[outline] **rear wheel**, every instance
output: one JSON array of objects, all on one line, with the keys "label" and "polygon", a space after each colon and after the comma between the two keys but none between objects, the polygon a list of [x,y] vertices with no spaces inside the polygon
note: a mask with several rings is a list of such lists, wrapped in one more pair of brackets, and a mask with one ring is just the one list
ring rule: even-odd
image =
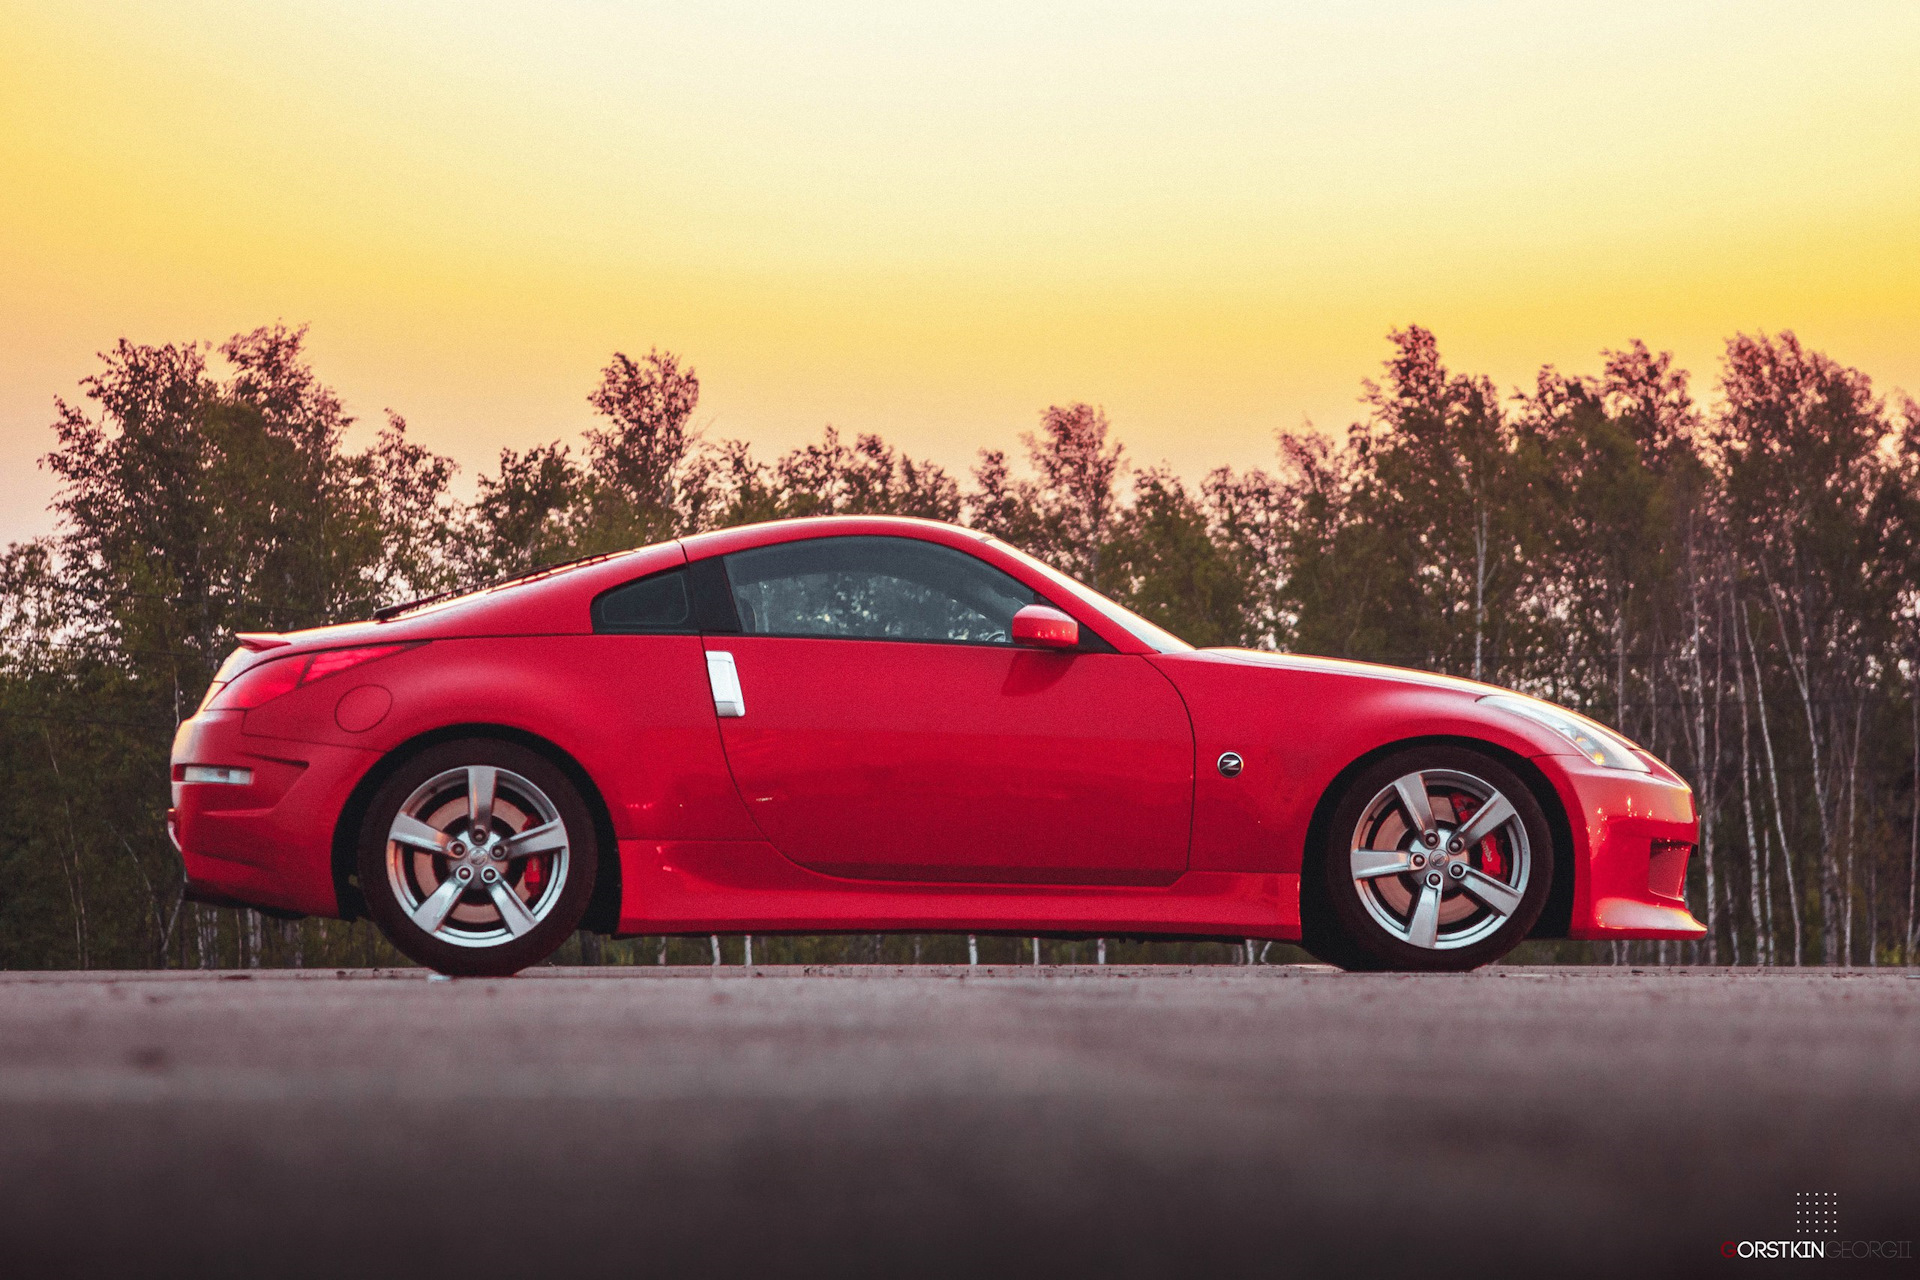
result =
[{"label": "rear wheel", "polygon": [[1543,909],[1551,885],[1553,850],[1546,816],[1530,790],[1511,769],[1487,755],[1466,748],[1434,747],[1405,751],[1374,764],[1353,781],[1336,808],[1311,886],[1307,942],[1316,955],[1347,968],[1429,971],[1467,970],[1498,959],[1523,940]]},{"label": "rear wheel", "polygon": [[375,795],[361,832],[358,851],[359,884],[372,918],[400,952],[445,974],[502,977],[546,958],[576,929],[592,894],[597,855],[592,821],[578,791],[559,768],[532,750],[498,740],[478,739],[438,744],[406,762]]}]

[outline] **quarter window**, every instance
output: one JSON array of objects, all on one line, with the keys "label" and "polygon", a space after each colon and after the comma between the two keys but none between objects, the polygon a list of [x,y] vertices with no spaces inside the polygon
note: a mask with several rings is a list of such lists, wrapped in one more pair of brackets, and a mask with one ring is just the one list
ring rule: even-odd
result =
[{"label": "quarter window", "polygon": [[593,601],[592,616],[595,630],[601,632],[655,633],[662,632],[687,632],[693,630],[685,568],[677,568],[633,581],[607,591]]},{"label": "quarter window", "polygon": [[747,634],[855,638],[958,643],[1009,644],[1012,614],[1037,600],[1035,593],[1012,577],[959,550],[906,537],[852,536],[791,542],[739,552],[724,558],[742,631]]}]

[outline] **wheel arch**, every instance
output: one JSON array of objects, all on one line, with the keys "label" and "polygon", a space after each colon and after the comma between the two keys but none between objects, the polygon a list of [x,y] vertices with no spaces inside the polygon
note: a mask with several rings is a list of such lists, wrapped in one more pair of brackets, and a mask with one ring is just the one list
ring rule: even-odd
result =
[{"label": "wheel arch", "polygon": [[1324,788],[1308,824],[1302,856],[1302,911],[1316,909],[1312,888],[1320,883],[1319,866],[1325,851],[1333,814],[1358,774],[1389,755],[1419,747],[1448,746],[1477,751],[1506,765],[1526,784],[1546,815],[1553,843],[1553,871],[1549,897],[1528,938],[1565,938],[1570,928],[1577,868],[1572,828],[1563,803],[1554,786],[1533,760],[1498,744],[1463,735],[1424,735],[1390,741],[1367,751],[1344,767]]},{"label": "wheel arch", "polygon": [[443,726],[414,736],[391,749],[376,762],[355,786],[336,821],[331,848],[331,871],[341,917],[350,920],[366,916],[365,902],[355,881],[357,836],[374,795],[392,774],[422,751],[444,742],[470,738],[492,739],[509,742],[540,754],[561,770],[578,789],[592,817],[598,849],[594,893],[580,927],[610,934],[617,925],[622,891],[618,846],[609,808],[597,784],[578,760],[551,740],[515,727],[482,722]]}]

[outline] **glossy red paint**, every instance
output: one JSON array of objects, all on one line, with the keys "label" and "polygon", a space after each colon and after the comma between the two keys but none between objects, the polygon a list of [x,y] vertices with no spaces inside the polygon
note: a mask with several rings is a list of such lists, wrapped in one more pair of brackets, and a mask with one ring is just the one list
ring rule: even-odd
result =
[{"label": "glossy red paint", "polygon": [[[1671,895],[1672,863],[1654,867],[1654,843],[1695,841],[1691,793],[1661,764],[1642,774],[1596,766],[1540,724],[1477,702],[1489,686],[1363,664],[1166,644],[1098,597],[1004,545],[952,526],[876,517],[753,525],[616,555],[380,621],[249,640],[229,680],[255,665],[347,650],[382,652],[245,710],[205,709],[182,725],[174,743],[174,825],[190,879],[200,890],[283,911],[340,915],[336,852],[352,843],[351,803],[418,744],[450,736],[502,735],[535,745],[574,772],[616,840],[620,932],[899,930],[1299,938],[1299,882],[1311,827],[1352,766],[1394,746],[1437,739],[1473,743],[1515,762],[1565,818],[1574,938],[1698,937],[1704,930]],[[1081,649],[731,634],[595,634],[593,599],[632,580],[758,546],[831,536],[905,537],[956,549],[1012,576],[1081,631]],[[705,664],[710,650],[734,655],[746,714],[718,718]],[[248,785],[179,781],[187,764],[252,768]],[[1230,751],[1244,763],[1230,778],[1216,764]]]},{"label": "glossy red paint", "polygon": [[[253,905],[306,914],[339,915],[330,857],[335,823],[355,784],[380,758],[374,751],[244,733],[242,712],[202,712],[182,723],[174,741],[173,827],[190,884]],[[180,781],[184,764],[215,762],[250,769],[253,781],[245,786]]]},{"label": "glossy red paint", "polygon": [[733,776],[755,822],[771,845],[802,867],[847,878],[936,882],[1074,884],[1170,884],[1187,866],[1193,770],[1192,738],[1185,706],[1171,683],[1139,655],[1035,651],[996,646],[750,636],[708,636],[707,647],[732,652],[747,699],[747,715],[719,721]]},{"label": "glossy red paint", "polygon": [[1029,605],[1019,610],[1012,618],[1011,637],[1014,644],[1050,649],[1071,649],[1079,645],[1079,626],[1074,620],[1058,610],[1042,605]]},{"label": "glossy red paint", "polygon": [[1572,823],[1581,864],[1576,883],[1570,937],[1587,939],[1632,938],[1688,939],[1705,933],[1683,905],[1656,891],[1652,861],[1654,842],[1695,843],[1697,823],[1690,790],[1678,776],[1657,761],[1651,775],[1627,775],[1591,763],[1582,756],[1558,757],[1554,780]]},{"label": "glossy red paint", "polygon": [[1100,935],[1173,934],[1287,939],[1299,937],[1297,876],[1190,872],[1164,887],[1018,885],[964,885],[931,893],[927,885],[839,879],[801,869],[765,842],[622,842],[622,864],[628,875],[620,914],[622,933],[897,931],[1045,932]]}]

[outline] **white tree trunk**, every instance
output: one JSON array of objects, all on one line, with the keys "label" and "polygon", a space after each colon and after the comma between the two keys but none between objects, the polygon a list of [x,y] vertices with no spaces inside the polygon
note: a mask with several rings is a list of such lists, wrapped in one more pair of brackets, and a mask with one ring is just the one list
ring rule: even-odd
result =
[{"label": "white tree trunk", "polygon": [[1787,594],[1768,578],[1775,605],[1774,614],[1790,673],[1802,705],[1809,747],[1815,807],[1820,829],[1821,851],[1820,859],[1823,959],[1829,966],[1837,961],[1840,937],[1836,929],[1836,917],[1841,914],[1840,891],[1834,848],[1837,815],[1832,783],[1823,766],[1820,734],[1811,691],[1810,646],[1804,616],[1795,616],[1802,643],[1797,653],[1789,638],[1786,624]]},{"label": "white tree trunk", "polygon": [[1744,659],[1737,648],[1743,630],[1735,634],[1736,654],[1736,690],[1741,709],[1741,776],[1743,809],[1749,858],[1751,908],[1755,932],[1755,966],[1769,966],[1773,963],[1771,931],[1763,917],[1762,901],[1763,871],[1762,866],[1763,848],[1756,835],[1752,790],[1751,723]]},{"label": "white tree trunk", "polygon": [[1489,514],[1483,505],[1478,512],[1475,530],[1476,566],[1475,583],[1475,617],[1473,677],[1477,681],[1483,678],[1483,648],[1485,617],[1485,594]]},{"label": "white tree trunk", "polygon": [[1775,827],[1780,843],[1783,870],[1794,929],[1793,965],[1797,967],[1803,962],[1803,928],[1802,909],[1794,879],[1791,846],[1786,834],[1778,780],[1778,769],[1770,733],[1769,719],[1757,653],[1749,632],[1746,639],[1755,679],[1755,700],[1762,736]]},{"label": "white tree trunk", "polygon": [[1920,645],[1917,646],[1909,676],[1909,693],[1913,724],[1913,782],[1910,839],[1908,911],[1902,951],[1903,964],[1912,965],[1916,939],[1916,873],[1920,871]]}]

